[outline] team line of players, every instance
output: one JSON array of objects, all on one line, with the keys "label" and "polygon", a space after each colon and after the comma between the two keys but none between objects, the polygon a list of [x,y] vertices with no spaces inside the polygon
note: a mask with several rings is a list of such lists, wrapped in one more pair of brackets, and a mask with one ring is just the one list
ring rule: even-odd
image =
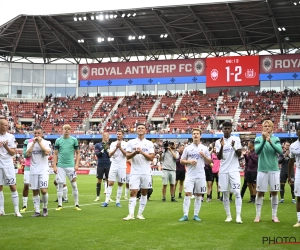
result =
[{"label": "team line of players", "polygon": [[[120,185],[126,181],[126,161],[131,159],[131,168],[129,185],[130,195],[128,207],[130,213],[122,220],[131,220],[135,219],[134,213],[136,205],[136,196],[140,189],[141,193],[138,212],[136,218],[144,220],[143,212],[146,206],[148,189],[152,188],[152,180],[150,163],[155,157],[153,143],[145,138],[146,128],[144,124],[137,124],[137,138],[123,142],[123,131],[117,131],[117,141],[113,142],[109,148],[103,144],[99,152],[95,152],[98,157],[102,154],[107,153],[111,159],[111,167],[109,171],[108,180],[111,186],[116,180]],[[268,120],[263,123],[263,135],[255,139],[255,151],[259,156],[258,165],[256,207],[256,216],[254,222],[260,222],[264,193],[270,190],[271,194],[272,216],[272,222],[280,222],[277,217],[278,201],[278,192],[280,188],[279,171],[277,160],[277,155],[282,153],[280,139],[272,135],[273,127],[272,121]],[[239,137],[231,136],[232,126],[231,122],[225,122],[222,129],[225,136],[215,142],[217,157],[221,162],[219,174],[219,191],[223,192],[223,203],[227,218],[224,222],[232,222],[229,197],[230,191],[235,195],[236,215],[236,223],[242,223],[241,215],[242,205],[240,190],[239,158],[242,152],[242,146]],[[195,197],[193,221],[201,221],[199,214],[201,206],[201,197],[206,191],[206,182],[204,166],[212,163],[211,157],[208,148],[201,143],[201,130],[193,128],[192,135],[193,142],[184,149],[180,162],[186,165],[186,179],[184,185],[185,195],[183,203],[183,217],[178,221],[189,221],[188,217],[192,194],[194,191]],[[49,174],[48,169],[48,156],[51,151],[51,143],[43,138],[43,129],[37,126],[34,130],[34,138],[27,143],[26,157],[30,157],[30,168],[25,168],[25,173],[29,171],[29,186],[33,191],[33,199],[35,211],[33,217],[47,216]],[[63,136],[57,139],[55,143],[52,168],[57,175],[58,191],[58,206],[56,210],[62,210],[62,192],[66,177],[71,181],[76,210],[81,210],[78,203],[78,191],[76,181],[76,172],[78,168],[80,157],[78,140],[70,135],[71,127],[67,125],[63,125]],[[3,185],[9,185],[12,192],[12,198],[16,216],[21,217],[18,204],[19,200],[15,185],[16,179],[12,161],[15,147],[14,136],[6,132],[8,127],[7,120],[0,120],[0,216],[4,214],[4,206]],[[300,171],[296,171],[300,169],[300,126],[297,130],[298,140],[290,146],[289,181],[292,182],[291,175],[296,162],[295,187],[294,192],[297,197],[296,207],[297,211],[297,222],[293,227],[300,227]],[[108,205],[112,189],[108,189],[104,206]],[[43,214],[40,213],[40,199],[39,192],[41,192],[41,199],[43,206]],[[121,197],[122,192],[119,185],[117,197]],[[102,169],[100,175],[106,171]],[[76,156],[74,161],[74,152]]]}]

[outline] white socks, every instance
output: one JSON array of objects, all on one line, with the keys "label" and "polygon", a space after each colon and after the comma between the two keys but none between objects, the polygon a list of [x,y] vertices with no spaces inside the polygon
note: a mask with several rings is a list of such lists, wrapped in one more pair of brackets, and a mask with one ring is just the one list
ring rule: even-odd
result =
[{"label": "white socks", "polygon": [[18,192],[16,191],[12,192],[11,191],[12,200],[15,212],[15,213],[19,213],[19,199]]},{"label": "white socks", "polygon": [[230,206],[229,196],[229,192],[227,191],[225,192],[223,192],[223,203],[224,207],[227,217],[231,217]]},{"label": "white socks", "polygon": [[79,197],[78,193],[77,182],[71,182],[72,187],[72,191],[74,199],[75,206],[80,204],[78,202]]},{"label": "white socks", "polygon": [[23,197],[22,199],[23,203],[23,207],[27,207],[28,199],[28,197]]},{"label": "white socks", "polygon": [[258,217],[258,219],[261,215],[261,211],[263,203],[263,196],[259,197],[260,196],[256,195],[256,203],[255,201],[256,205],[256,217]]},{"label": "white socks", "polygon": [[145,196],[141,195],[139,208],[138,213],[139,215],[143,213],[144,210],[147,203],[147,195]]},{"label": "white socks", "polygon": [[278,195],[277,193],[274,197],[272,194],[271,199],[272,214],[272,218],[275,217],[277,217],[278,201]]},{"label": "white socks", "polygon": [[122,197],[123,187],[122,186],[118,186],[117,191],[116,203],[120,203],[121,195]]},{"label": "white socks", "polygon": [[36,213],[40,213],[40,198],[38,194],[37,196],[33,196],[34,209]]},{"label": "white socks", "polygon": [[184,215],[188,216],[190,204],[191,198],[191,196],[185,196],[184,198],[183,207],[183,211]]},{"label": "white socks", "polygon": [[136,197],[131,197],[129,200],[128,206],[129,208],[129,214],[134,216],[134,212],[136,204]]},{"label": "white socks", "polygon": [[113,186],[108,186],[106,190],[106,198],[105,202],[108,203],[109,203],[109,202],[111,195]]},{"label": "white socks", "polygon": [[199,196],[196,195],[195,197],[194,206],[194,215],[195,215],[199,216],[198,215],[200,211],[202,199],[201,198],[203,197]]},{"label": "white socks", "polygon": [[43,208],[47,208],[48,204],[48,193],[44,195],[42,193],[42,196]]},{"label": "white socks", "polygon": [[63,188],[63,198],[66,200],[68,200],[68,187],[66,186],[64,187]]}]

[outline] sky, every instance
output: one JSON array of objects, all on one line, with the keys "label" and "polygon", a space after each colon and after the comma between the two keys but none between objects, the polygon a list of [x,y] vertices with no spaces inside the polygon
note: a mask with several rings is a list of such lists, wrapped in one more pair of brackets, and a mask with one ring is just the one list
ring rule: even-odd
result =
[{"label": "sky", "polygon": [[[220,0],[161,0],[141,1],[131,0],[127,1],[117,0],[102,0],[98,1],[94,0],[74,1],[70,5],[70,1],[58,0],[12,0],[4,2],[6,3],[1,5],[0,26],[4,24],[17,16],[21,14],[34,15],[60,14],[64,13],[85,12],[97,11],[131,9],[145,7],[171,6],[180,5],[199,4],[203,3],[216,2],[226,2],[228,1]],[[228,2],[232,2],[238,0],[229,0]]]}]

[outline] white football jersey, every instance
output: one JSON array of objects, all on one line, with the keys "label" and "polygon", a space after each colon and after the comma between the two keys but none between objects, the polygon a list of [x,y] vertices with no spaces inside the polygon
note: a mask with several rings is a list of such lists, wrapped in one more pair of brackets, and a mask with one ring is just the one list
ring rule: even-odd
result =
[{"label": "white football jersey", "polygon": [[296,169],[296,173],[295,178],[300,179],[300,141],[298,140],[296,141],[290,145],[290,158],[295,158]]},{"label": "white football jersey", "polygon": [[[111,168],[126,168],[126,156],[124,156],[120,149],[117,149],[113,156],[109,159],[111,159]],[[114,151],[116,148],[118,141],[115,141],[111,143],[110,148],[110,152]],[[121,143],[121,147],[126,153],[127,143],[124,141],[122,141]]]},{"label": "white football jersey", "polygon": [[[222,137],[224,138],[223,157],[221,160],[219,173],[228,173],[232,172],[239,171],[240,164],[239,163],[238,157],[235,152],[231,144],[233,140],[236,141],[234,145],[235,149],[241,149],[242,147],[241,142],[239,137],[234,136],[230,136],[229,138]],[[216,153],[218,154],[221,148],[221,147],[220,139],[216,141],[215,145],[216,149]]]},{"label": "white football jersey", "polygon": [[[13,162],[13,158],[7,151],[4,147],[3,145],[1,148],[0,146],[0,168],[14,168]],[[4,135],[0,135],[0,141],[3,142],[8,142],[8,147],[12,149],[14,149],[16,148],[15,139],[14,135],[10,134],[6,132]]]},{"label": "white football jersey", "polygon": [[[142,154],[136,154],[132,159],[131,170],[131,174],[151,174],[151,170],[150,163]],[[152,142],[146,139],[141,140],[138,138],[134,139],[133,139],[128,142],[126,151],[131,153],[132,152],[136,150],[137,148],[141,148],[142,151],[148,154],[153,153],[154,155],[154,146]]]},{"label": "white football jersey", "polygon": [[205,164],[204,158],[200,155],[201,150],[203,152],[207,158],[211,158],[209,151],[207,147],[201,144],[198,145],[198,146],[193,143],[192,143],[185,148],[181,157],[181,159],[186,160],[196,160],[197,162],[196,166],[190,165],[192,164],[187,164],[186,167],[187,172],[186,173],[186,177],[187,179],[200,178],[205,178],[205,172],[204,168]]},{"label": "white football jersey", "polygon": [[[35,143],[33,149],[31,157],[30,174],[44,174],[49,172],[48,155],[45,155],[37,142],[29,142],[27,148],[27,152],[31,147],[33,143]],[[51,142],[43,139],[42,140],[41,144],[42,143],[44,147],[50,150],[51,150]]]}]

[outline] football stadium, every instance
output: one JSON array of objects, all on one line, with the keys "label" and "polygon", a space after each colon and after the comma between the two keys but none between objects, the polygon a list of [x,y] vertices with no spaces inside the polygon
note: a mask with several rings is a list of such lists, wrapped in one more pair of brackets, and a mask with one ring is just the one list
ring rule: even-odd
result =
[{"label": "football stadium", "polygon": [[[130,3],[116,3],[107,8],[88,0],[78,11],[59,7],[51,15],[45,4],[40,13],[19,13],[0,24],[0,207],[1,249],[183,249],[296,249],[300,242],[300,38],[300,1],[289,0],[217,1],[165,1],[141,5]],[[8,14],[15,7],[10,4]]]}]

